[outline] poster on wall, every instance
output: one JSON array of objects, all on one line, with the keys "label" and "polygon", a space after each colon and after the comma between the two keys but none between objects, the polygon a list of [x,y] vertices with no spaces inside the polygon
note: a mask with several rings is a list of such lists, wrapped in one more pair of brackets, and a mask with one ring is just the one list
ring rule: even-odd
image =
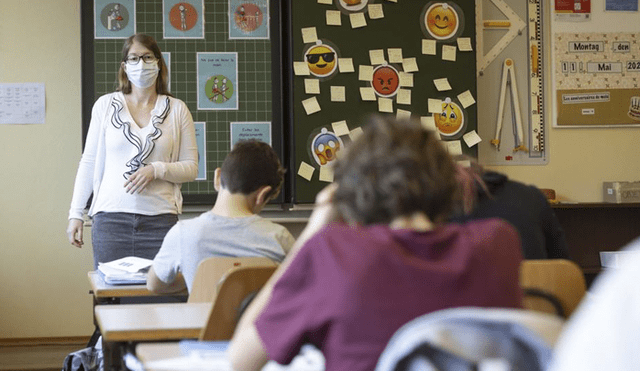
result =
[{"label": "poster on wall", "polygon": [[197,100],[199,110],[238,110],[238,79],[237,75],[238,69],[237,53],[233,52],[210,53],[206,52],[201,52],[196,55],[197,61],[197,75],[198,79]]},{"label": "poster on wall", "polygon": [[170,92],[171,90],[171,53],[169,52],[163,52],[161,53],[165,62],[167,69],[167,87]]},{"label": "poster on wall", "polygon": [[640,58],[637,41],[640,37],[640,33],[631,33],[614,32],[610,33],[555,33],[555,58],[554,62],[557,117],[556,127],[590,127],[635,126],[640,125]]},{"label": "poster on wall", "polygon": [[638,0],[605,0],[605,11],[631,11],[638,12]]},{"label": "poster on wall", "polygon": [[166,39],[204,39],[204,0],[163,0],[163,37]]},{"label": "poster on wall", "polygon": [[198,151],[198,172],[197,176],[195,180],[207,180],[206,172],[207,168],[206,165],[207,161],[206,150],[206,122],[194,122],[195,130],[196,140]]},{"label": "poster on wall", "polygon": [[94,35],[95,39],[124,39],[136,33],[136,5],[135,0],[119,0],[115,2],[111,0],[94,0]]},{"label": "poster on wall", "polygon": [[245,140],[257,140],[272,145],[271,134],[271,122],[230,122],[230,137],[231,149],[240,141]]},{"label": "poster on wall", "polygon": [[229,0],[229,39],[269,39],[269,0]]},{"label": "poster on wall", "polygon": [[555,0],[555,21],[586,21],[590,20],[591,12],[591,0]]}]

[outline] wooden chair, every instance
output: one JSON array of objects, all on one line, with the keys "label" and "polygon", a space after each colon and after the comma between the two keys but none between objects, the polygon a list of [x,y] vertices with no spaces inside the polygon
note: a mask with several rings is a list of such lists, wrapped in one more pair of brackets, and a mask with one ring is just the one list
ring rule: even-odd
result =
[{"label": "wooden chair", "polygon": [[547,259],[545,260],[526,260],[522,262],[520,269],[520,283],[525,295],[523,304],[526,309],[551,313],[555,313],[565,318],[569,318],[586,294],[586,282],[581,268],[574,262],[564,259]]},{"label": "wooden chair", "polygon": [[212,303],[216,297],[219,283],[226,273],[235,268],[240,267],[255,267],[259,266],[276,267],[277,263],[266,257],[211,257],[201,261],[198,265],[192,286],[192,291],[188,298],[188,303]]},{"label": "wooden chair", "polygon": [[244,308],[247,304],[247,298],[251,299],[265,284],[277,268],[274,264],[274,266],[247,266],[234,268],[225,274],[218,285],[218,293],[205,326],[200,333],[199,340],[230,340]]}]

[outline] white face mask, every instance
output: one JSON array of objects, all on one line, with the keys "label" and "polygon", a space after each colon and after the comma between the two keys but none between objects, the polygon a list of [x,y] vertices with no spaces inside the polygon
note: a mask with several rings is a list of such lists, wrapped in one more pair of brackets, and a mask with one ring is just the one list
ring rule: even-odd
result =
[{"label": "white face mask", "polygon": [[129,64],[125,64],[125,71],[130,82],[137,87],[142,88],[146,88],[152,86],[156,81],[158,74],[159,74],[158,61],[154,61],[153,63],[145,63],[141,58],[136,65]]}]

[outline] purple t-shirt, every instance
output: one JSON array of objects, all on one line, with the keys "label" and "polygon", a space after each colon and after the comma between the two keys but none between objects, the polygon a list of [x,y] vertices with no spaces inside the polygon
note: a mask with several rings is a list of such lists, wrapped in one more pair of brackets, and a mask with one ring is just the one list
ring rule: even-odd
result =
[{"label": "purple t-shirt", "polygon": [[352,227],[340,224],[328,225],[305,244],[287,270],[275,285],[271,300],[256,321],[257,330],[270,358],[282,364],[289,364],[304,343],[312,343],[325,354],[327,371],[344,370],[373,370],[379,357],[393,334],[405,323],[423,314],[446,308],[464,306],[521,308],[522,295],[519,282],[519,268],[522,257],[518,233],[507,223],[494,218],[463,224],[450,224],[429,232],[416,232],[408,230],[392,230],[386,226]]}]

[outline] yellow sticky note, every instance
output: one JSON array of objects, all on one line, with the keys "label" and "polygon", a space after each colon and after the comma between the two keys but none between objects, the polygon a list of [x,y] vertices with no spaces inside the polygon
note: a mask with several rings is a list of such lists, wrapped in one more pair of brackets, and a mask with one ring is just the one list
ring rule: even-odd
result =
[{"label": "yellow sticky note", "polygon": [[359,68],[359,80],[362,81],[372,81],[373,77],[373,66],[364,65],[360,65]]},{"label": "yellow sticky note", "polygon": [[471,38],[467,37],[460,37],[462,38],[457,38],[457,42],[458,48],[461,51],[473,51],[473,48],[471,42]]},{"label": "yellow sticky note", "polygon": [[422,39],[422,54],[429,55],[436,55],[436,40],[426,39]]},{"label": "yellow sticky note", "polygon": [[403,61],[403,70],[406,72],[417,72],[419,71],[416,59],[415,57],[410,57],[412,58],[404,58]]},{"label": "yellow sticky note", "polygon": [[317,3],[320,4],[331,5],[333,4],[333,0],[317,0]]},{"label": "yellow sticky note", "polygon": [[375,101],[376,99],[376,95],[374,89],[371,87],[360,87],[360,93],[362,101]]},{"label": "yellow sticky note", "polygon": [[361,13],[353,13],[349,14],[349,16],[352,28],[358,28],[363,27],[367,25],[366,20],[364,13],[359,12]]},{"label": "yellow sticky note", "polygon": [[349,135],[350,139],[353,141],[355,141],[363,132],[362,128],[359,127],[352,130],[351,131]]},{"label": "yellow sticky note", "polygon": [[382,4],[369,4],[368,7],[368,12],[370,19],[380,19],[384,18],[384,14]]},{"label": "yellow sticky note", "polygon": [[305,88],[305,93],[308,94],[320,94],[320,84],[318,79],[306,79],[304,80]]},{"label": "yellow sticky note", "polygon": [[310,181],[312,177],[315,170],[316,169],[312,166],[302,161],[299,168],[298,173],[298,175],[307,180]]},{"label": "yellow sticky note", "polygon": [[303,39],[303,43],[314,43],[318,40],[317,36],[317,32],[315,27],[309,27],[305,28],[301,29]]},{"label": "yellow sticky note", "polygon": [[325,165],[320,167],[319,178],[319,180],[325,182],[329,182],[329,183],[333,182],[334,177],[334,173],[332,167],[329,165]]},{"label": "yellow sticky note", "polygon": [[393,111],[393,103],[392,99],[386,98],[378,98],[378,106],[379,112],[392,113]]},{"label": "yellow sticky note", "polygon": [[398,89],[396,99],[398,104],[407,105],[411,105],[411,90],[407,89]]},{"label": "yellow sticky note", "polygon": [[442,101],[439,99],[435,99],[429,98],[428,101],[428,111],[431,113],[441,113],[442,111]]},{"label": "yellow sticky note", "polygon": [[399,74],[399,85],[402,87],[412,87],[414,86],[413,79],[413,75],[411,74],[406,72],[400,71]]},{"label": "yellow sticky note", "polygon": [[320,106],[315,96],[302,101],[303,106],[308,116],[321,110]]},{"label": "yellow sticky note", "polygon": [[387,51],[389,59],[389,63],[403,63],[403,56],[402,49],[400,48],[388,48]]},{"label": "yellow sticky note", "polygon": [[445,142],[446,147],[450,155],[454,156],[461,155],[463,154],[462,149],[461,143],[458,139],[454,141],[449,141]]},{"label": "yellow sticky note", "polygon": [[447,78],[441,78],[439,79],[434,79],[433,81],[435,86],[438,91],[447,91],[452,89],[449,83]]},{"label": "yellow sticky note", "polygon": [[378,49],[374,50],[370,50],[369,52],[370,60],[372,65],[379,65],[384,63],[385,62],[384,51],[383,49]]},{"label": "yellow sticky note", "polygon": [[422,127],[428,130],[435,131],[437,131],[437,129],[434,118],[433,116],[421,116],[421,123]]},{"label": "yellow sticky note", "polygon": [[333,122],[332,124],[333,132],[338,136],[348,135],[350,131],[349,130],[346,120],[341,120],[343,121]]},{"label": "yellow sticky note", "polygon": [[396,119],[399,120],[410,120],[411,114],[411,112],[406,110],[398,109],[396,113]]},{"label": "yellow sticky note", "polygon": [[463,139],[469,148],[470,148],[481,142],[482,140],[478,134],[475,130],[471,130],[473,131],[467,133],[463,135]]},{"label": "yellow sticky note", "polygon": [[348,73],[355,72],[355,71],[352,58],[338,58],[338,64],[339,72],[342,73]]},{"label": "yellow sticky note", "polygon": [[395,3],[397,3],[397,0],[387,0],[387,1]]},{"label": "yellow sticky note", "polygon": [[310,70],[309,72],[308,64],[305,62],[294,62],[294,74],[298,76],[306,76],[310,75]]},{"label": "yellow sticky note", "polygon": [[473,96],[469,90],[467,90],[457,96],[459,101],[460,101],[464,108],[466,108],[476,103],[476,102]]},{"label": "yellow sticky note", "polygon": [[346,100],[346,93],[345,86],[331,86],[331,101],[334,102],[345,102]]},{"label": "yellow sticky note", "polygon": [[457,50],[456,46],[444,45],[443,44],[442,51],[442,60],[451,61],[456,61],[456,54]]},{"label": "yellow sticky note", "polygon": [[328,25],[337,26],[341,26],[341,12],[337,10],[327,10],[326,13],[326,24]]},{"label": "yellow sticky note", "polygon": [[463,160],[461,161],[457,161],[457,164],[462,167],[465,168],[470,168],[471,166],[471,161],[469,160]]}]

